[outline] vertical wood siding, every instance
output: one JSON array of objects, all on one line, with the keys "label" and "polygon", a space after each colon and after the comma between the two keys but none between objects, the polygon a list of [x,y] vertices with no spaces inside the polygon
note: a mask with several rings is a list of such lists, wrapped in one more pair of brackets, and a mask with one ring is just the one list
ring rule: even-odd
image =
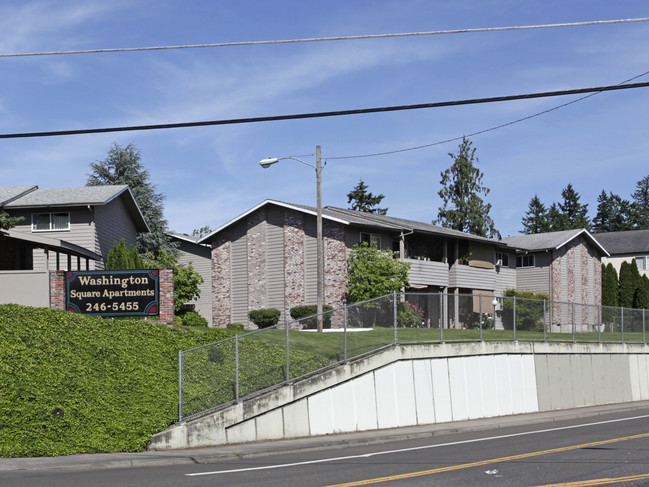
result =
[{"label": "vertical wood siding", "polygon": [[136,240],[137,234],[135,226],[130,216],[123,203],[122,198],[118,198],[105,205],[94,207],[94,224],[96,235],[92,235],[94,248],[87,247],[102,255],[105,261],[115,242],[124,237],[127,246],[136,245]]},{"label": "vertical wood siding", "polygon": [[268,285],[267,286],[267,307],[279,309],[282,313],[280,317],[280,322],[289,319],[285,303],[284,259],[284,210],[280,208],[272,207],[267,208],[267,243],[266,247],[267,253],[266,260]]},{"label": "vertical wood siding", "polygon": [[307,217],[304,222],[305,230],[305,253],[304,257],[305,267],[305,305],[316,304],[317,298],[317,234],[316,219]]},{"label": "vertical wood siding", "polygon": [[195,271],[200,274],[204,281],[199,287],[200,295],[199,299],[189,303],[195,305],[195,310],[208,321],[208,325],[212,325],[212,277],[211,250],[207,247],[184,241],[180,241],[178,260],[180,264],[185,266],[191,263]]}]

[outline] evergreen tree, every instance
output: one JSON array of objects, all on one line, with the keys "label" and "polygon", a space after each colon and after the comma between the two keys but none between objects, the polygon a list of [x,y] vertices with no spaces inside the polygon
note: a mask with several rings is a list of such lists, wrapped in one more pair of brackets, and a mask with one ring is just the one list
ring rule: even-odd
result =
[{"label": "evergreen tree", "polygon": [[588,205],[579,203],[580,196],[579,193],[575,191],[571,184],[570,184],[560,193],[564,201],[558,205],[563,216],[562,220],[563,226],[562,230],[581,229],[590,229],[590,222],[587,215]]},{"label": "evergreen tree", "polygon": [[384,194],[374,195],[366,190],[369,188],[361,178],[358,183],[354,188],[354,189],[347,194],[348,199],[348,203],[352,203],[350,209],[357,211],[382,215],[386,215],[388,208],[379,208],[377,207],[384,198]]},{"label": "evergreen tree", "polygon": [[483,174],[475,165],[479,162],[475,155],[476,148],[472,148],[472,143],[465,137],[459,146],[457,154],[449,153],[454,162],[450,168],[441,173],[441,181],[442,189],[437,193],[443,202],[443,206],[439,208],[437,223],[444,227],[481,236],[493,236],[497,234],[493,221],[489,214],[492,204],[485,203],[480,195],[487,196],[490,190],[482,184]]},{"label": "evergreen tree", "polygon": [[565,230],[567,225],[566,226],[565,215],[562,214],[557,203],[553,202],[548,211],[547,221],[548,220],[549,231],[558,231]]},{"label": "evergreen tree", "polygon": [[634,224],[637,229],[649,229],[649,176],[646,176],[636,183],[636,189],[632,195],[633,203],[633,208],[635,212]]},{"label": "evergreen tree", "polygon": [[619,278],[619,291],[618,306],[626,308],[632,308],[634,303],[636,292],[640,285],[641,279],[635,260],[631,262],[625,261],[621,263]]},{"label": "evergreen tree", "polygon": [[136,247],[132,245],[127,249],[124,237],[118,242],[116,241],[108,254],[105,268],[109,270],[145,269],[145,266],[142,259],[138,253]]},{"label": "evergreen tree", "polygon": [[528,206],[528,210],[522,220],[523,230],[521,233],[526,234],[532,234],[543,233],[549,231],[550,227],[548,219],[548,211],[537,195],[535,194]]},{"label": "evergreen tree", "polygon": [[142,213],[150,231],[138,234],[137,239],[137,248],[139,253],[166,251],[175,254],[177,245],[173,242],[168,234],[167,223],[163,216],[165,195],[156,192],[156,187],[150,180],[149,171],[141,164],[141,153],[132,143],[123,148],[114,143],[109,151],[105,160],[90,164],[92,172],[87,178],[87,186],[108,185],[128,185]]},{"label": "evergreen tree", "polygon": [[597,213],[592,222],[592,231],[596,233],[629,230],[634,229],[632,206],[630,202],[613,193],[607,194],[603,189],[598,198],[598,202]]},{"label": "evergreen tree", "polygon": [[3,234],[2,230],[7,230],[15,226],[20,221],[24,220],[24,217],[20,216],[21,217],[11,217],[8,213],[2,212],[0,215],[0,235]]},{"label": "evergreen tree", "polygon": [[610,262],[606,265],[602,264],[602,305],[605,306],[618,307],[618,278],[616,270]]},{"label": "evergreen tree", "polygon": [[639,285],[634,296],[634,300],[633,307],[637,309],[649,309],[649,277],[646,275],[642,275],[640,280]]}]

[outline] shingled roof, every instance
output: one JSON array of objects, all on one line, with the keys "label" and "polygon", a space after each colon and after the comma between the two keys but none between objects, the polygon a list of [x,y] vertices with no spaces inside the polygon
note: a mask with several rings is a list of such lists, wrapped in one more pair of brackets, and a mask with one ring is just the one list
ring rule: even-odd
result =
[{"label": "shingled roof", "polygon": [[526,251],[534,251],[555,250],[560,248],[577,237],[582,235],[589,240],[605,255],[609,255],[605,247],[597,240],[585,229],[570,230],[524,235],[505,237],[502,240],[510,246]]},{"label": "shingled roof", "polygon": [[36,186],[0,187],[0,206],[9,209],[49,208],[79,206],[100,206],[105,205],[116,199],[121,197],[135,224],[138,232],[145,232],[149,229],[142,213],[132,193],[127,185],[101,185],[97,186],[71,187],[65,188],[40,188]]},{"label": "shingled roof", "polygon": [[641,254],[649,253],[649,230],[633,230],[626,231],[599,233],[595,234],[595,238],[602,244],[611,255],[630,254],[636,253]]},{"label": "shingled roof", "polygon": [[[504,241],[477,236],[428,223],[421,222],[388,216],[362,212],[328,206],[322,209],[323,219],[334,221],[347,225],[353,225],[365,227],[369,229],[380,229],[397,232],[409,232],[413,231],[483,242],[498,246],[508,246]],[[199,243],[207,242],[215,235],[258,209],[267,205],[275,205],[313,215],[317,214],[317,207],[296,204],[273,200],[266,200],[235,218],[201,239]]]}]

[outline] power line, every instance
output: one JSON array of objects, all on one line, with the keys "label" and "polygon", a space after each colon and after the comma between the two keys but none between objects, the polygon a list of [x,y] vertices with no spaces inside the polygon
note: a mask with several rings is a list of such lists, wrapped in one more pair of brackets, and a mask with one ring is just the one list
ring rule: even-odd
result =
[{"label": "power line", "polygon": [[167,50],[226,47],[266,45],[302,43],[373,39],[439,35],[473,33],[550,28],[601,25],[649,21],[649,17],[645,18],[639,18],[593,21],[532,25],[446,30],[403,33],[345,36],[311,38],[276,40],[215,43],[167,46],[157,46],[126,48],[115,48],[80,50],[0,54],[0,58],[14,57],[45,56],[80,54],[107,53]]},{"label": "power line", "polygon": [[649,82],[640,83],[611,85],[596,87],[524,94],[472,99],[416,104],[333,111],[257,117],[204,121],[128,126],[67,130],[18,133],[0,134],[0,139],[46,137],[72,135],[81,135],[101,133],[154,130],[236,124],[319,118],[374,113],[382,113],[398,111],[489,103],[550,97],[638,88],[649,87]]},{"label": "power line", "polygon": [[[576,99],[524,117],[482,130],[422,145],[382,152],[358,155],[346,156],[327,157],[327,160],[333,160],[354,159],[372,157],[376,157],[418,150],[461,140],[466,137],[472,137],[493,131],[525,121],[560,109],[597,95],[602,92],[596,91]],[[622,86],[636,79],[646,76],[649,72],[648,71],[621,82],[616,86]]]}]

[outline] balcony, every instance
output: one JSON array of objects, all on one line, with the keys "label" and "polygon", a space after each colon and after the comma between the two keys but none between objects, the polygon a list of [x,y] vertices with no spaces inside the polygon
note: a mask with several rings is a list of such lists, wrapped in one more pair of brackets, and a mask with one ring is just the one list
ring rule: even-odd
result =
[{"label": "balcony", "polygon": [[449,268],[447,263],[435,261],[416,259],[401,259],[403,262],[410,263],[409,278],[411,284],[436,286],[445,287],[449,287]]}]

